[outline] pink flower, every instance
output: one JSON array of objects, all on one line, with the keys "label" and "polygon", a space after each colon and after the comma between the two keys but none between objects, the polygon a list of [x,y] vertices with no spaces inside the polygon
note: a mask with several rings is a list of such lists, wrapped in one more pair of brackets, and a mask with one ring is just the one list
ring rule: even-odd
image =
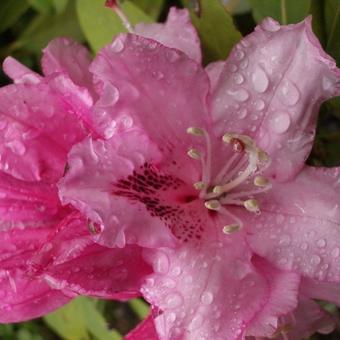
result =
[{"label": "pink flower", "polygon": [[[0,202],[1,216],[0,239],[0,322],[4,323],[20,321],[40,316],[61,306],[77,294],[90,294],[98,296],[122,299],[137,295],[140,285],[140,277],[150,273],[149,267],[141,257],[141,250],[134,246],[127,247],[123,250],[108,249],[93,243],[86,219],[70,206],[62,206],[59,200],[56,184],[65,172],[67,153],[75,143],[79,142],[92,132],[95,136],[90,117],[90,109],[96,95],[93,90],[91,76],[88,70],[90,60],[88,51],[77,43],[67,39],[56,39],[50,43],[44,51],[42,62],[44,77],[34,73],[10,57],[4,61],[4,71],[14,80],[15,84],[0,88],[0,101],[1,105],[0,122],[1,133],[0,138]],[[126,272],[129,266],[138,267],[139,271]]]},{"label": "pink flower", "polygon": [[322,101],[339,94],[339,70],[332,59],[324,53],[311,28],[310,18],[296,25],[282,26],[268,18],[235,47],[227,61],[211,64],[204,70],[200,65],[199,42],[185,11],[172,9],[166,25],[136,26],[136,34],[122,34],[101,51],[90,66],[99,98],[92,110],[94,125],[107,140],[88,138],[73,147],[68,156],[69,170],[58,186],[63,202],[74,206],[87,216],[98,229],[96,242],[115,249],[135,244],[149,249],[144,251],[144,257],[153,267],[154,272],[146,279],[141,291],[153,307],[153,315],[128,338],[195,339],[240,339],[245,336],[269,337],[290,331],[294,338],[307,336],[317,330],[329,332],[332,321],[311,299],[319,298],[339,303],[338,286],[340,279],[340,218],[339,199],[340,169],[315,168],[305,165],[313,140],[318,109]]}]

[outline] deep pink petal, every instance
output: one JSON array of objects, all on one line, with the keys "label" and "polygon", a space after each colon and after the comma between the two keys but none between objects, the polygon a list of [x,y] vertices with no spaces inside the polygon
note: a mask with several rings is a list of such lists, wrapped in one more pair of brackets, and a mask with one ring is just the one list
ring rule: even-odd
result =
[{"label": "deep pink petal", "polygon": [[153,317],[150,315],[144,320],[134,329],[126,336],[125,335],[124,340],[158,340],[159,338],[156,331],[154,324]]},{"label": "deep pink petal", "polygon": [[201,57],[200,41],[197,33],[190,20],[190,16],[188,10],[184,9],[179,9],[172,7],[169,12],[167,20],[165,24],[137,24],[135,27],[136,34],[153,39],[169,47],[178,49],[184,52],[191,58],[200,63],[202,56]]},{"label": "deep pink petal", "polygon": [[255,138],[260,147],[269,153],[273,160],[269,173],[278,180],[287,180],[296,174],[302,167],[311,149],[314,136],[316,118],[321,102],[328,98],[339,94],[339,83],[340,71],[336,66],[336,62],[323,51],[311,28],[311,17],[296,25],[281,26],[274,20],[267,18],[257,27],[254,32],[242,40],[231,53],[220,76],[219,83],[212,95],[211,106],[217,130],[222,133],[226,131],[245,133]]},{"label": "deep pink petal", "polygon": [[[264,261],[253,266],[250,260],[251,254],[243,241],[241,233],[226,237],[221,236],[219,241],[213,241],[209,239],[214,233],[213,229],[208,229],[206,234],[208,241],[202,242],[200,246],[195,246],[191,243],[173,250],[163,248],[145,255],[153,265],[155,273],[148,278],[142,290],[144,297],[153,305],[159,309],[159,314],[155,318],[155,323],[160,339],[198,338],[203,337],[214,339],[238,339],[247,332],[247,327],[251,327],[251,333],[265,335],[274,331],[279,313],[285,313],[292,310],[296,304],[296,297],[299,280],[297,274],[287,273],[281,273],[269,266]],[[266,325],[258,325],[262,321],[270,323]],[[281,292],[284,286],[287,293]]]},{"label": "deep pink petal", "polygon": [[273,183],[273,189],[261,197],[261,214],[257,216],[249,214],[246,222],[249,235],[249,242],[254,251],[283,269],[290,270],[301,273],[306,276],[320,280],[334,281],[339,282],[340,278],[340,231],[339,227],[340,223],[339,180],[340,168],[318,168],[306,167],[292,182],[284,184]]},{"label": "deep pink petal", "polygon": [[44,278],[47,283],[55,289],[62,290],[70,295],[78,294],[94,296],[104,298],[126,299],[140,295],[139,291],[143,278],[151,272],[151,267],[142,259],[142,249],[135,246],[126,246],[124,249],[103,247],[93,242],[91,233],[88,227],[88,222],[78,213],[71,214],[60,223],[56,232],[48,238],[41,250],[35,256],[31,261],[31,270],[34,275]]},{"label": "deep pink petal", "polygon": [[[140,186],[141,181],[138,176],[145,180],[147,176],[151,176],[157,169],[152,170],[148,164],[158,164],[162,156],[158,149],[141,131],[131,131],[114,135],[109,141],[95,141],[88,139],[74,147],[71,151],[68,159],[69,169],[65,177],[59,184],[61,198],[64,203],[70,203],[80,210],[92,221],[102,226],[102,230],[96,237],[97,241],[107,246],[123,246],[127,243],[136,243],[144,246],[167,245],[174,243],[174,239],[170,231],[158,217],[151,214],[147,199],[152,199],[153,193],[160,184],[159,182],[147,179],[151,184],[149,190],[145,185]],[[154,179],[163,181],[163,177]],[[130,182],[130,187],[123,187],[129,184]]]},{"label": "deep pink petal", "polygon": [[42,66],[43,71],[46,76],[56,73],[66,73],[74,83],[90,90],[92,89],[92,76],[88,70],[91,62],[91,57],[89,51],[83,46],[74,40],[67,38],[57,38],[52,40],[43,51]]},{"label": "deep pink petal", "polygon": [[[0,138],[1,170],[21,180],[33,181],[56,182],[63,174],[66,161],[66,154],[73,144],[83,139],[87,132],[77,115],[78,110],[72,104],[75,95],[71,92],[66,95],[58,94],[46,81],[34,85],[20,84],[3,87],[0,91],[0,127],[1,131]],[[88,110],[89,106],[82,102],[83,110]]]},{"label": "deep pink petal", "polygon": [[25,83],[26,84],[35,84],[39,83],[42,79],[42,77],[38,74],[32,71],[24,65],[19,62],[15,59],[11,57],[8,57],[4,60],[3,65],[3,70],[5,74],[9,77],[17,84]]}]

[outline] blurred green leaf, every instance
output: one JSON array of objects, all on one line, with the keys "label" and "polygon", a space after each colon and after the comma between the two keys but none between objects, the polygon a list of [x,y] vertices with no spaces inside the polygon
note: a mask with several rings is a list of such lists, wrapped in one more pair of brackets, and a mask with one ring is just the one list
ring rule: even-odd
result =
[{"label": "blurred green leaf", "polygon": [[9,0],[1,0],[0,11],[0,33],[4,31],[13,25],[19,18],[29,7],[29,4],[25,1],[27,0],[15,0],[17,1]]},{"label": "blurred green leaf", "polygon": [[[63,12],[66,8],[69,1],[70,0],[52,0],[53,5],[57,13],[59,13],[59,14]],[[75,0],[71,0],[73,1]]]},{"label": "blurred green leaf", "polygon": [[150,313],[150,309],[149,305],[142,300],[138,298],[134,299],[132,299],[128,302],[133,311],[136,313],[141,320],[145,319],[149,314]]},{"label": "blurred green leaf", "polygon": [[326,43],[326,32],[325,25],[324,8],[324,4],[323,0],[311,0],[310,14],[312,14],[312,19],[313,17],[312,24],[314,33],[316,34],[320,41],[323,46],[325,47]]},{"label": "blurred green leaf", "polygon": [[251,5],[254,18],[257,22],[261,21],[265,17],[269,16],[277,20],[282,24],[296,23],[304,19],[308,15],[311,5],[311,0],[250,0]]},{"label": "blurred green leaf", "polygon": [[159,17],[161,13],[163,7],[165,3],[165,0],[132,0],[133,3],[141,9],[148,15],[154,19],[157,20]]},{"label": "blurred green leaf", "polygon": [[[113,10],[104,6],[103,0],[77,0],[77,11],[81,27],[89,43],[94,51],[96,52],[105,45],[111,42],[114,36],[122,32],[126,32],[125,28],[118,17]],[[123,10],[132,24],[135,24],[141,22],[150,22],[153,20],[135,5],[129,1],[125,1],[122,5]]]},{"label": "blurred green leaf", "polygon": [[53,9],[53,5],[52,0],[27,0],[27,1],[30,5],[33,8],[40,13],[46,14],[51,13],[52,13]]},{"label": "blurred green leaf", "polygon": [[71,0],[64,12],[58,15],[48,14],[43,14],[37,15],[19,38],[11,47],[11,51],[21,48],[34,53],[40,53],[41,49],[46,46],[51,39],[60,36],[66,36],[71,37],[77,40],[82,40],[83,36],[77,19],[75,8],[75,2]]},{"label": "blurred green leaf", "polygon": [[192,3],[188,0],[184,0],[184,4],[190,9],[192,21],[199,33],[203,49],[204,57],[204,63],[206,64],[213,61],[225,59],[234,45],[241,39],[241,35],[234,25],[232,17],[226,10],[219,0],[201,0],[199,11],[197,9],[195,5],[193,9]]},{"label": "blurred green leaf", "polygon": [[326,48],[327,52],[333,56],[337,61],[339,66],[340,60],[340,0],[327,0],[325,3],[325,19],[327,38],[327,43]]},{"label": "blurred green leaf", "polygon": [[116,330],[109,330],[105,320],[96,308],[96,304],[94,300],[83,297],[79,297],[60,309],[44,317],[45,322],[58,334],[64,339],[69,340],[85,340],[92,339],[91,335],[99,340],[119,340],[123,338]]}]

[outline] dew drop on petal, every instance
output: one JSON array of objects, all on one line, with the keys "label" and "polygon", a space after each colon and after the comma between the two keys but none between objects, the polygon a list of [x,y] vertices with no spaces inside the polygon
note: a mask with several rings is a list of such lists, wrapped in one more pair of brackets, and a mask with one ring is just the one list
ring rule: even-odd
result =
[{"label": "dew drop on petal", "polygon": [[247,116],[248,112],[246,108],[243,108],[237,112],[237,115],[239,119],[243,119]]},{"label": "dew drop on petal", "polygon": [[269,32],[275,32],[279,30],[280,29],[280,25],[276,21],[271,18],[267,18],[262,21],[261,26],[263,29]]},{"label": "dew drop on petal", "polygon": [[249,93],[244,89],[239,89],[237,90],[231,90],[227,91],[228,94],[232,96],[235,100],[241,102],[245,102],[249,97]]},{"label": "dew drop on petal", "polygon": [[166,306],[169,308],[176,308],[182,305],[183,301],[183,299],[181,295],[179,293],[175,292],[170,294],[166,297]]},{"label": "dew drop on petal", "polygon": [[327,244],[326,240],[325,239],[321,239],[316,242],[316,243],[319,248],[324,248]]},{"label": "dew drop on petal", "polygon": [[245,55],[244,51],[240,50],[238,50],[235,52],[235,56],[237,60],[241,60],[243,59]]},{"label": "dew drop on petal", "polygon": [[163,273],[164,274],[168,272],[169,268],[169,260],[168,256],[164,253],[162,253],[160,252],[157,256],[157,258],[154,265],[154,270],[159,273]]},{"label": "dew drop on petal", "polygon": [[202,326],[203,320],[203,319],[202,315],[199,314],[195,316],[192,320],[188,327],[189,330],[195,330],[201,327],[199,326]]},{"label": "dew drop on petal", "polygon": [[291,122],[290,116],[287,112],[281,111],[277,112],[275,112],[271,118],[269,124],[271,130],[279,134],[284,133],[289,129]]},{"label": "dew drop on petal", "polygon": [[205,292],[201,295],[201,300],[202,304],[206,305],[210,305],[213,301],[213,297],[214,298],[212,293],[207,291]]},{"label": "dew drop on petal", "polygon": [[300,93],[296,86],[291,82],[287,80],[286,80],[282,82],[282,83],[279,90],[279,97],[282,103],[288,106],[293,106],[299,101],[300,97]]},{"label": "dew drop on petal", "polygon": [[235,84],[239,85],[243,83],[244,82],[244,78],[242,74],[238,73],[236,73],[233,78],[233,79],[235,83]]},{"label": "dew drop on petal", "polygon": [[331,253],[331,255],[335,258],[337,258],[340,254],[340,248],[337,247],[333,249]]},{"label": "dew drop on petal", "polygon": [[313,265],[317,265],[321,262],[321,258],[317,255],[312,255],[310,260]]},{"label": "dew drop on petal", "polygon": [[254,103],[254,106],[257,111],[261,111],[263,110],[265,106],[265,102],[261,99],[257,99]]},{"label": "dew drop on petal", "polygon": [[119,98],[119,93],[118,89],[114,86],[110,84],[106,84],[104,87],[104,90],[102,95],[100,99],[97,103],[98,105],[106,107],[114,105],[117,102]]},{"label": "dew drop on petal", "polygon": [[249,63],[249,62],[248,58],[244,58],[240,63],[239,66],[241,70],[246,69]]},{"label": "dew drop on petal", "polygon": [[21,141],[15,140],[6,144],[6,145],[14,154],[19,155],[21,156],[25,154],[26,150],[26,148],[24,144]]},{"label": "dew drop on petal", "polygon": [[125,47],[124,43],[120,37],[117,38],[112,42],[111,47],[112,51],[116,52],[114,53],[119,53],[123,51]]},{"label": "dew drop on petal", "polygon": [[252,75],[252,83],[255,90],[256,91],[260,93],[262,93],[266,91],[268,87],[269,83],[269,80],[264,70],[259,67],[257,67]]}]

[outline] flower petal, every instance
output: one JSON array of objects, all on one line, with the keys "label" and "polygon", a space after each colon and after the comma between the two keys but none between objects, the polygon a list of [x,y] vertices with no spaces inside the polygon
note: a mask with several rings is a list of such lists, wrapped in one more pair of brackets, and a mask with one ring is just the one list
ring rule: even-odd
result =
[{"label": "flower petal", "polygon": [[333,96],[340,94],[339,87],[340,70],[336,66],[336,62],[323,51],[311,28],[311,17],[296,25],[281,26],[273,20],[268,18],[263,21],[254,32],[242,40],[231,53],[220,76],[219,82],[213,94],[211,103],[213,115],[219,133],[224,133],[226,129],[232,132],[245,133],[255,138],[258,145],[270,154],[273,160],[269,173],[278,180],[287,180],[296,174],[302,167],[311,149],[314,136],[317,113],[321,102]]},{"label": "flower petal", "polygon": [[40,252],[31,261],[32,272],[37,276],[43,278],[52,288],[62,290],[70,295],[78,294],[94,296],[104,298],[126,299],[140,295],[139,291],[143,278],[151,272],[151,269],[142,258],[142,249],[135,246],[128,246],[123,249],[103,247],[93,242],[91,233],[87,227],[87,221],[77,212],[69,215],[59,224],[58,229],[45,243]]},{"label": "flower petal", "polygon": [[[242,233],[227,236],[221,235],[220,241],[203,241],[200,246],[186,245],[174,250],[164,248],[156,251],[151,251],[145,255],[153,265],[155,273],[148,278],[142,289],[143,295],[149,302],[160,310],[159,315],[155,317],[155,323],[160,339],[178,339],[187,338],[238,339],[247,332],[247,326],[251,327],[251,333],[265,335],[274,331],[278,316],[280,312],[287,312],[295,308],[297,289],[299,282],[297,274],[287,273],[282,273],[264,264],[259,271],[250,261],[251,253],[244,242]],[[266,327],[257,323],[263,320],[270,323]],[[282,294],[282,286],[286,288],[287,294]],[[211,234],[215,232],[210,229]]]},{"label": "flower petal", "polygon": [[126,336],[125,335],[124,340],[158,340],[159,338],[156,331],[154,324],[153,317],[150,315],[144,320],[134,329]]},{"label": "flower petal", "polygon": [[90,90],[93,87],[92,82],[92,74],[88,71],[91,60],[90,52],[83,46],[74,40],[67,38],[57,38],[52,40],[43,51],[42,66],[43,71],[46,76],[56,73],[66,73],[75,84],[85,87]]},{"label": "flower petal", "polygon": [[79,121],[70,103],[72,99],[72,92],[68,97],[55,93],[47,83],[43,82],[35,85],[22,84],[6,86],[0,89],[0,128],[2,132],[0,136],[0,149],[1,159],[0,166],[1,170],[19,179],[29,181],[37,181],[54,182],[62,176],[66,161],[66,154],[73,144],[82,139],[88,133]]},{"label": "flower petal", "polygon": [[169,47],[178,49],[184,52],[191,58],[195,60],[200,64],[202,56],[201,57],[200,41],[197,33],[190,20],[190,16],[188,10],[184,9],[179,9],[172,7],[169,12],[167,20],[165,24],[137,24],[135,27],[136,34],[153,39]]},{"label": "flower petal", "polygon": [[320,168],[306,167],[292,182],[284,184],[273,183],[273,189],[259,199],[261,206],[261,215],[247,214],[246,221],[249,242],[252,248],[256,253],[274,263],[280,268],[294,271],[315,279],[339,282],[340,278],[340,231],[339,227],[340,221],[340,203],[339,198],[340,168]]},{"label": "flower petal", "polygon": [[4,60],[3,65],[3,70],[5,74],[9,77],[17,84],[25,83],[28,84],[35,84],[39,83],[42,79],[42,77],[38,74],[32,71],[24,65],[19,62],[15,59],[11,57],[8,57]]},{"label": "flower petal", "polygon": [[91,66],[97,89],[102,96],[93,109],[94,120],[101,129],[106,138],[110,138],[116,131],[127,129],[134,125],[142,127],[152,139],[163,146],[164,151],[168,149],[175,153],[174,159],[180,146],[187,148],[191,143],[191,139],[186,132],[187,128],[193,126],[206,127],[210,119],[206,110],[206,99],[209,89],[209,82],[206,74],[197,63],[190,59],[183,53],[160,44],[158,42],[135,35],[128,34],[118,36],[112,44],[102,49],[97,56]]},{"label": "flower petal", "polygon": [[[110,247],[115,246],[123,247],[126,243],[136,243],[143,246],[168,245],[174,243],[174,238],[161,220],[147,210],[144,203],[131,199],[149,192],[144,186],[140,188],[143,192],[138,196],[139,185],[136,177],[137,182],[131,183],[131,190],[124,190],[123,183],[130,183],[138,171],[143,171],[142,178],[153,175],[147,164],[158,164],[161,158],[158,148],[141,131],[131,130],[124,133],[116,134],[108,141],[95,140],[88,139],[74,147],[69,154],[68,164],[70,168],[65,177],[59,184],[61,198],[64,203],[70,203],[80,210],[93,222],[103,226],[101,232],[95,237],[98,242]],[[152,179],[148,180],[152,185],[159,185],[153,183]],[[156,189],[151,186],[152,191]]]}]

